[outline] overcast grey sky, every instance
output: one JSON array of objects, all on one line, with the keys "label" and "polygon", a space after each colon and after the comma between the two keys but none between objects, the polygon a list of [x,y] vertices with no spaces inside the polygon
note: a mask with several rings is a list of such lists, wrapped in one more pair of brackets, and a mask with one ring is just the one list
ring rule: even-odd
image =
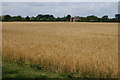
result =
[{"label": "overcast grey sky", "polygon": [[14,16],[20,15],[25,17],[26,16],[37,16],[39,14],[50,14],[55,16],[56,17],[62,17],[68,15],[66,14],[71,14],[73,16],[82,16],[95,15],[99,17],[101,17],[105,15],[108,15],[110,17],[114,17],[114,15],[118,13],[118,3],[116,2],[3,2],[2,4],[3,10],[2,8],[2,13],[3,15],[8,14]]}]

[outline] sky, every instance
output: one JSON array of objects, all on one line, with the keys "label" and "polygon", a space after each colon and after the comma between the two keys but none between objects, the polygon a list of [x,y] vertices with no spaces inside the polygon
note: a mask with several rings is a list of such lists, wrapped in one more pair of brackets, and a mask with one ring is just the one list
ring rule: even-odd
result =
[{"label": "sky", "polygon": [[100,17],[105,16],[103,15],[107,15],[111,18],[113,18],[118,12],[118,2],[3,2],[2,5],[2,15],[8,14],[14,16],[20,15],[24,17],[29,16],[37,16],[39,14],[50,14],[55,16],[56,17],[62,17],[67,15],[68,14],[69,14],[73,16],[87,16],[94,15]]},{"label": "sky", "polygon": [[[0,0],[3,2],[73,2],[73,0]],[[74,2],[119,2],[119,0],[74,0]]]}]

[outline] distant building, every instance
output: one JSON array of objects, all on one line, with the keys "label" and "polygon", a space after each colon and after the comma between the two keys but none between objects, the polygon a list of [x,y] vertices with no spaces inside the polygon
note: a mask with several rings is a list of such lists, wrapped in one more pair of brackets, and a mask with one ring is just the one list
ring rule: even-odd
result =
[{"label": "distant building", "polygon": [[70,18],[70,22],[75,22],[82,19],[79,18],[81,17],[75,16]]},{"label": "distant building", "polygon": [[73,22],[73,19],[75,18],[71,17],[70,20],[70,22]]}]

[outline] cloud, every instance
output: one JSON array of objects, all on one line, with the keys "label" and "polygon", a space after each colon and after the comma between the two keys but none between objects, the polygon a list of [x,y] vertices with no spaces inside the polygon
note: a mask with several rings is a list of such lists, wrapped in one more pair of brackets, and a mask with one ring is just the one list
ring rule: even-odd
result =
[{"label": "cloud", "polygon": [[[2,2],[73,2],[73,0],[2,0]],[[118,2],[120,0],[74,0],[74,2]]]},{"label": "cloud", "polygon": [[107,15],[111,17],[115,17],[113,16],[118,13],[118,7],[117,2],[3,2],[3,8],[2,10],[3,14],[17,15],[26,16],[37,16],[39,14],[51,14],[57,16],[55,17],[61,16],[59,17],[64,16],[68,14],[71,14],[73,16],[82,16],[95,15],[100,17],[104,15]]}]

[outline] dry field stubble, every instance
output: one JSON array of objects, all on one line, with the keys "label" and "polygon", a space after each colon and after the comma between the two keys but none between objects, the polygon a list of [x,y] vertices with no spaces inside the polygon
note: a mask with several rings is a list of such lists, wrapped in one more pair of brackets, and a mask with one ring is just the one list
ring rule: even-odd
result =
[{"label": "dry field stubble", "polygon": [[118,65],[118,24],[116,23],[80,23],[74,22],[76,23],[66,22],[4,22],[3,25],[3,56],[8,58],[16,62],[20,62],[20,61],[26,64],[36,64],[43,68],[44,69],[49,71],[53,71],[62,73],[71,72],[75,73],[80,77],[98,77],[96,78],[103,77],[108,77],[110,78],[117,77]]}]

